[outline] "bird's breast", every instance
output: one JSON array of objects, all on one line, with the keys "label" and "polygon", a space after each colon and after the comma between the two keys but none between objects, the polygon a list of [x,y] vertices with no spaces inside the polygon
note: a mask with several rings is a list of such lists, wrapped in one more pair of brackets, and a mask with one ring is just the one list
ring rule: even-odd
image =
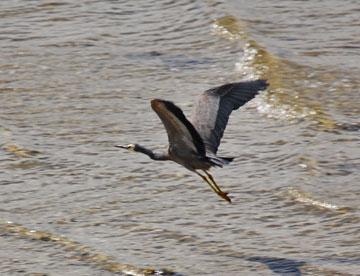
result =
[{"label": "bird's breast", "polygon": [[199,169],[206,170],[210,168],[211,164],[210,163],[205,160],[207,159],[202,156],[198,155],[196,152],[187,150],[186,149],[182,150],[175,149],[171,147],[169,147],[169,155],[171,160],[183,166],[192,171],[195,170]]}]

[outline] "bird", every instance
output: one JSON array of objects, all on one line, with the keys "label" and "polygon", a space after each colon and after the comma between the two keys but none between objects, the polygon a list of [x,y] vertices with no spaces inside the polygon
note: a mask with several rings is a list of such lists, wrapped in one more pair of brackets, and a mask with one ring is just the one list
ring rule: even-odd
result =
[{"label": "bird", "polygon": [[227,192],[223,192],[217,184],[209,171],[211,167],[222,167],[233,161],[234,157],[228,157],[218,156],[217,152],[231,113],[238,109],[256,96],[261,91],[265,90],[269,84],[263,78],[258,80],[242,81],[233,83],[229,83],[213,88],[207,90],[200,95],[193,108],[190,120],[187,119],[182,110],[171,101],[160,99],[155,99],[151,100],[151,106],[162,122],[166,130],[169,144],[167,151],[163,152],[155,152],[145,147],[138,144],[116,145],[116,147],[142,153],[154,160],[162,161],[171,160],[181,165],[200,176],[211,188],[220,197],[230,203],[232,202]]}]

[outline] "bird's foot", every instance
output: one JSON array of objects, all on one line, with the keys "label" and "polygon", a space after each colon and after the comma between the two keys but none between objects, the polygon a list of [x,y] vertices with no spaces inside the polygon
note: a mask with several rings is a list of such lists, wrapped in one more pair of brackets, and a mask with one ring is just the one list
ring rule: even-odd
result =
[{"label": "bird's foot", "polygon": [[217,194],[222,198],[228,202],[231,203],[231,201],[230,197],[229,197],[227,192],[218,192]]}]

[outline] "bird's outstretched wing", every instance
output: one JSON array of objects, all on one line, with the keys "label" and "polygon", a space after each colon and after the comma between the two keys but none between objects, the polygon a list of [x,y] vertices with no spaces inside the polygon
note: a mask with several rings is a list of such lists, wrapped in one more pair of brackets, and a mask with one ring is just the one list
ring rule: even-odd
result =
[{"label": "bird's outstretched wing", "polygon": [[256,80],[254,81],[249,81],[227,84],[214,88],[208,90],[202,93],[195,106],[192,113],[191,122],[202,138],[206,148],[206,151],[210,153],[216,154],[219,145],[228,121],[230,115],[232,111],[237,109],[252,99],[258,94],[260,90],[264,90],[268,85],[265,80]]},{"label": "bird's outstretched wing", "polygon": [[164,125],[168,135],[169,146],[180,151],[186,152],[191,151],[205,157],[206,152],[204,143],[200,135],[191,123],[187,119],[180,108],[173,103],[172,102],[158,99],[151,100],[152,109],[157,113],[161,120]]}]

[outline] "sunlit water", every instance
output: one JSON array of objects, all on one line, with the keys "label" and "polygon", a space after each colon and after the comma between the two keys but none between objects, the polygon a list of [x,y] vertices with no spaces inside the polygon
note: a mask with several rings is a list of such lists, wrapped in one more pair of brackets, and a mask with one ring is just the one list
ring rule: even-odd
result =
[{"label": "sunlit water", "polygon": [[[0,104],[0,275],[28,275],[32,273],[55,275],[111,275],[115,273],[149,274],[157,272],[141,268],[165,269],[184,275],[358,275],[360,270],[359,105],[360,72],[359,53],[359,6],[357,1],[188,1],[12,1],[0,2]],[[265,77],[271,84],[268,90],[239,111],[233,113],[219,152],[237,158],[229,166],[212,171],[223,191],[229,191],[233,201],[231,205],[217,197],[201,179],[174,163],[153,162],[145,156],[115,149],[114,144],[136,142],[157,149],[164,149],[168,139],[161,123],[150,107],[149,100],[156,97],[173,100],[189,115],[196,96],[204,90],[227,82]]]}]

